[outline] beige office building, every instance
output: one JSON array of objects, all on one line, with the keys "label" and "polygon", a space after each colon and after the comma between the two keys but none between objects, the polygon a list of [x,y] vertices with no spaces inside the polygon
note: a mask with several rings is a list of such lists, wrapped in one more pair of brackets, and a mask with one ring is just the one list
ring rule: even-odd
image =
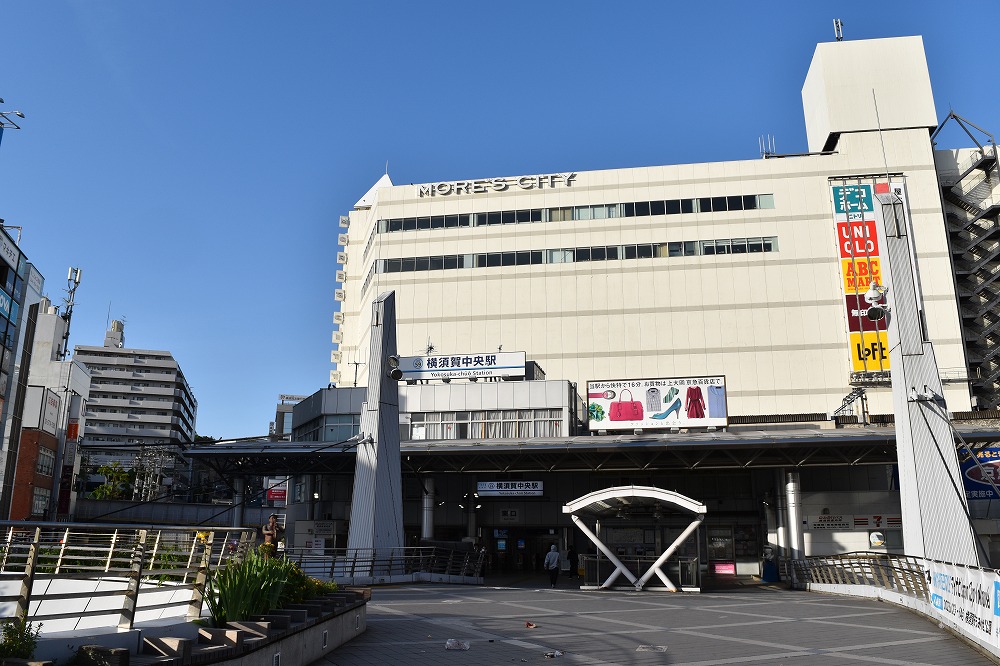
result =
[{"label": "beige office building", "polygon": [[[725,376],[729,416],[798,415],[800,421],[834,411],[855,386],[866,386],[871,414],[892,413],[885,322],[868,319],[864,295],[888,268],[880,259],[870,211],[872,194],[890,188],[905,200],[913,225],[913,249],[918,260],[927,331],[934,344],[950,411],[998,406],[989,330],[994,260],[980,251],[982,230],[996,226],[995,183],[983,178],[996,164],[991,144],[977,150],[935,152],[930,136],[939,125],[921,38],[904,38],[818,44],[802,92],[809,151],[793,155],[765,154],[754,160],[585,171],[470,178],[464,181],[395,185],[384,175],[342,221],[345,244],[332,378],[342,385],[365,385],[372,300],[386,290],[396,290],[400,355],[523,351],[553,379],[575,381],[583,394],[587,381],[643,378]],[[880,304],[893,307],[890,292]]]}]

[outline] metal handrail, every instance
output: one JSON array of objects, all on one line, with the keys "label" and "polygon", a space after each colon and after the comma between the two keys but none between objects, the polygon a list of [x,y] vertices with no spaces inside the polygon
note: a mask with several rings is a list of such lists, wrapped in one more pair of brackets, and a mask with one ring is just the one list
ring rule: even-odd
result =
[{"label": "metal handrail", "polygon": [[[168,526],[9,522],[0,522],[0,583],[21,581],[17,594],[0,595],[0,603],[14,604],[14,618],[35,621],[56,620],[71,617],[119,616],[116,624],[123,629],[131,629],[137,611],[175,606],[184,609],[189,619],[196,619],[201,614],[201,602],[209,572],[230,560],[243,558],[255,539],[255,528],[230,528],[212,529],[196,526]],[[74,612],[38,612],[53,602],[73,599],[99,600],[95,603],[101,610]],[[191,597],[172,603],[153,603],[149,594],[164,590],[191,590]],[[94,581],[85,591],[79,591],[81,581]],[[106,598],[119,598],[116,604],[108,604]],[[112,585],[97,584],[109,581],[117,582]],[[76,581],[71,585],[59,585],[67,581]]]},{"label": "metal handrail", "polygon": [[363,548],[288,548],[283,552],[286,558],[298,564],[301,569],[310,575],[331,580],[377,577],[386,578],[411,575],[419,573],[461,577],[477,577],[481,575],[486,553],[482,551],[450,549],[437,546],[420,546],[383,549]]}]

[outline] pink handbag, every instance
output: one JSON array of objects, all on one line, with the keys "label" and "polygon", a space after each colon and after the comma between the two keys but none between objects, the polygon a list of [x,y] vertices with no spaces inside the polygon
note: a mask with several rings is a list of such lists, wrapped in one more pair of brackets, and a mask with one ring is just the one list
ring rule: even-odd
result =
[{"label": "pink handbag", "polygon": [[[633,400],[630,389],[625,389],[619,393],[619,400],[611,403],[609,419],[612,421],[631,421],[640,420],[644,419],[642,402]],[[629,401],[622,400],[623,395],[626,390],[629,394]]]}]

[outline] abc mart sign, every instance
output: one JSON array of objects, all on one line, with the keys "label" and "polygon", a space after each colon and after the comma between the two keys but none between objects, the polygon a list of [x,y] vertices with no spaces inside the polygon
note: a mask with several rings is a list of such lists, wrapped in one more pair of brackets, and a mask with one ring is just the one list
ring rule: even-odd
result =
[{"label": "abc mart sign", "polygon": [[427,197],[469,194],[480,194],[490,192],[502,192],[515,189],[530,190],[571,186],[577,177],[577,172],[537,175],[531,175],[516,177],[504,177],[478,180],[446,182],[417,185],[417,191],[418,197]]}]

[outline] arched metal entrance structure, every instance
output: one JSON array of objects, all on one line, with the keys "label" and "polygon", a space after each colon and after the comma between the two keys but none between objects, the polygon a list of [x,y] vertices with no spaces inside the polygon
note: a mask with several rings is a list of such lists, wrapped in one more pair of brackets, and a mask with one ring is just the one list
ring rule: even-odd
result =
[{"label": "arched metal entrance structure", "polygon": [[[563,513],[568,513],[575,524],[615,566],[614,572],[598,587],[606,590],[623,574],[638,590],[642,590],[655,574],[670,592],[678,590],[661,568],[678,548],[701,524],[707,512],[707,508],[704,504],[675,492],[653,487],[632,485],[608,488],[590,493],[563,505]],[[614,516],[623,511],[647,510],[652,514],[661,508],[678,509],[694,516],[692,521],[648,569],[638,577],[629,570],[614,553],[583,521],[581,516],[589,516],[599,522],[601,518]]]}]

